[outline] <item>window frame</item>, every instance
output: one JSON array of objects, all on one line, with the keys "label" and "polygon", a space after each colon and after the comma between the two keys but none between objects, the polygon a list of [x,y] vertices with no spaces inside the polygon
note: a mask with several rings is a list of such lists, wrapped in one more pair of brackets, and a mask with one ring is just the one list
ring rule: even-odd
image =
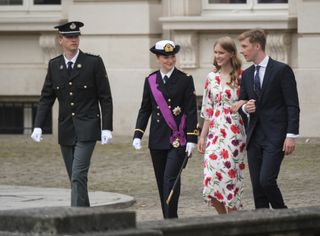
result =
[{"label": "window frame", "polygon": [[202,9],[205,10],[211,11],[222,10],[228,10],[232,11],[237,10],[254,10],[258,11],[263,10],[288,10],[288,7],[289,3],[258,3],[258,0],[247,0],[247,4],[243,4],[233,3],[235,4],[229,3],[225,3],[227,4],[221,3],[209,3],[209,0],[202,0]]},{"label": "window frame", "polygon": [[45,5],[38,4],[34,4],[34,1],[26,0],[22,0],[22,5],[0,5],[0,11],[13,11],[17,12],[36,11],[34,12],[41,11],[54,11],[61,10],[62,8],[62,2],[61,0],[61,4],[56,5],[44,4]]}]

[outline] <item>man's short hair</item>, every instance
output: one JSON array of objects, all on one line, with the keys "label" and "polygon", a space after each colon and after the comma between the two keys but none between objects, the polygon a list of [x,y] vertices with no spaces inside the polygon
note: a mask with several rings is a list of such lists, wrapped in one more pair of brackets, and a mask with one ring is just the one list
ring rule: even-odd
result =
[{"label": "man's short hair", "polygon": [[248,38],[250,43],[259,43],[263,51],[265,51],[266,41],[266,35],[264,31],[265,30],[259,29],[254,29],[246,31],[239,35],[238,39],[241,41],[247,38]]}]

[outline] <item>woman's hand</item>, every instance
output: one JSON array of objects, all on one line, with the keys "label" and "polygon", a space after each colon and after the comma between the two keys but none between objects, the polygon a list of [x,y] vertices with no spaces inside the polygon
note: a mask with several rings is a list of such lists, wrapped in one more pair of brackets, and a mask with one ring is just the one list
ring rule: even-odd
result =
[{"label": "woman's hand", "polygon": [[204,154],[206,146],[205,142],[205,138],[200,136],[199,141],[198,139],[197,149],[199,153]]},{"label": "woman's hand", "polygon": [[232,112],[236,112],[248,101],[244,100],[240,100],[232,104],[231,109]]}]

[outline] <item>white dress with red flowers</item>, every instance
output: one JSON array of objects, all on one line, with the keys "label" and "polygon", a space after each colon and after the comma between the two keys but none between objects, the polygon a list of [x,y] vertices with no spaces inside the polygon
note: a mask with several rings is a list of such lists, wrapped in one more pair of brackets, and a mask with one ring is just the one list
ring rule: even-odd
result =
[{"label": "white dress with red flowers", "polygon": [[230,109],[232,104],[239,100],[240,87],[236,88],[227,84],[222,85],[219,73],[210,72],[208,75],[205,85],[204,93],[201,112],[201,117],[210,121],[208,136],[206,142],[206,148],[204,158],[204,179],[203,183],[204,187],[203,192],[204,199],[209,203],[214,198],[221,202],[227,207],[233,209],[239,209],[242,207],[241,200],[242,190],[243,170],[245,167],[244,161],[245,149],[245,135],[244,124],[242,119],[238,112],[232,113]]}]

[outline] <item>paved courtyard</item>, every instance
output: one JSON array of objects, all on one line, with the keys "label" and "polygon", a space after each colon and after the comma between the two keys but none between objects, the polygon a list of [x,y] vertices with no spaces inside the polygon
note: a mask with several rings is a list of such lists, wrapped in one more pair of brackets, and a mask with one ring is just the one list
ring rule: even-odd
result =
[{"label": "paved courtyard", "polygon": [[[115,136],[111,145],[105,145],[97,144],[92,160],[89,176],[89,189],[93,192],[109,192],[118,193],[134,197],[135,204],[125,209],[137,211],[137,221],[157,220],[162,218],[157,189],[151,162],[146,144],[146,139],[143,140],[143,150],[135,151],[131,146],[131,137],[119,137]],[[63,161],[60,154],[60,150],[55,138],[51,136],[45,136],[42,143],[35,143],[26,135],[13,136],[9,135],[0,135],[0,185],[21,186],[26,186],[68,189],[69,184]],[[320,205],[320,190],[317,186],[320,178],[320,164],[319,160],[320,146],[319,139],[307,139],[300,138],[295,153],[285,158],[278,181],[286,202],[289,208]],[[208,216],[217,215],[213,209],[205,205],[202,199],[202,156],[195,151],[193,157],[189,162],[182,175],[182,186],[179,209],[179,217]],[[253,209],[252,193],[247,168],[245,174],[243,204],[245,210]],[[4,189],[0,188],[0,198],[3,198],[6,194]]]}]

